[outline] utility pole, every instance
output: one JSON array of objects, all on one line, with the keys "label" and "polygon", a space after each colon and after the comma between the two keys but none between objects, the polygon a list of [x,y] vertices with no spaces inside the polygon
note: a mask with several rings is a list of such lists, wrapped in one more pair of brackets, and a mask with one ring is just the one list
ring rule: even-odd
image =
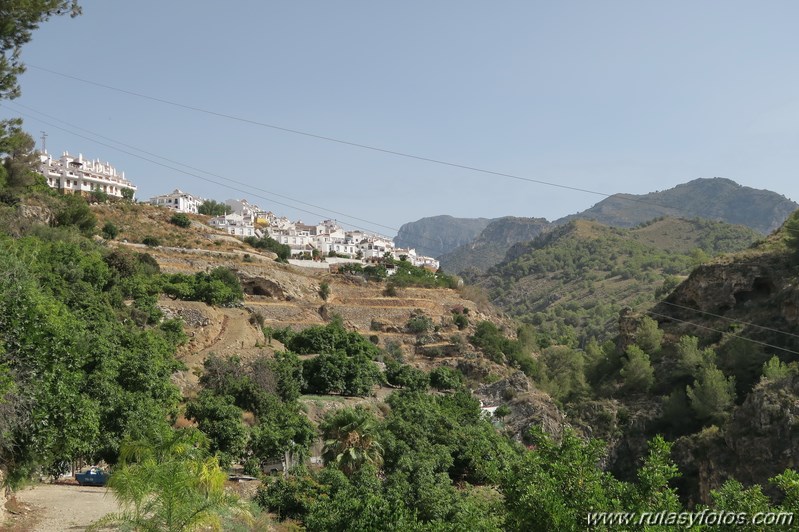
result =
[{"label": "utility pole", "polygon": [[41,131],[42,151],[44,153],[46,153],[46,137],[48,136],[46,132],[45,131]]}]

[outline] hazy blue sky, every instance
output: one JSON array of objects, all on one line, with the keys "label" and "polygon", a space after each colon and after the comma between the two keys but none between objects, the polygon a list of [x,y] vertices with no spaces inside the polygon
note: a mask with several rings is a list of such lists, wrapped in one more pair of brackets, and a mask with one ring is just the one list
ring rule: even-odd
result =
[{"label": "hazy blue sky", "polygon": [[[84,15],[47,21],[22,52],[29,64],[195,107],[359,143],[606,193],[661,190],[698,177],[722,176],[756,188],[768,188],[799,201],[799,2],[711,1],[452,1],[354,2],[155,0],[83,0]],[[27,129],[35,135],[46,129],[48,151],[59,155],[64,150],[110,161],[139,185],[140,199],[179,188],[211,198],[248,197],[265,208],[309,222],[328,216],[348,223],[348,217],[301,205],[313,215],[271,201],[269,191],[392,227],[426,216],[441,214],[472,217],[540,216],[552,219],[589,207],[601,197],[378,153],[221,118],[127,95],[30,68],[22,79],[23,97],[0,107],[2,117],[14,115],[9,106],[34,115],[22,105],[66,122],[65,131],[26,117]],[[246,184],[248,194],[205,182],[75,135],[77,127]],[[393,232],[356,221],[353,225]]]}]

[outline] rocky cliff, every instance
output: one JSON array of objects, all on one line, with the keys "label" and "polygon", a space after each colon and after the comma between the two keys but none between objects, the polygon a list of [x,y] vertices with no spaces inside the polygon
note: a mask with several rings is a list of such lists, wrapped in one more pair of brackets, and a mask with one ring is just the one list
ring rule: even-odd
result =
[{"label": "rocky cliff", "polygon": [[492,266],[502,261],[508,251],[516,243],[531,241],[549,229],[551,225],[545,218],[534,218],[505,217],[492,221],[472,242],[462,245],[440,257],[441,265],[445,271],[456,273],[468,272],[472,274],[485,272]]},{"label": "rocky cliff", "polygon": [[423,218],[414,222],[403,224],[394,240],[396,246],[406,248],[415,248],[419,254],[435,257],[443,255],[460,246],[469,243],[492,221],[485,218],[457,218],[445,215]]}]

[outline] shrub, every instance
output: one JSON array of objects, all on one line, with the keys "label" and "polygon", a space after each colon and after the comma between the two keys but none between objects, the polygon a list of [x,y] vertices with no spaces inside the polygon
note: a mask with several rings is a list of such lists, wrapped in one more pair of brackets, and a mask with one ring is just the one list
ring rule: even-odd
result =
[{"label": "shrub", "polygon": [[451,390],[459,388],[462,383],[462,377],[461,373],[454,369],[442,366],[433,370],[430,374],[430,383],[432,387],[441,390]]},{"label": "shrub", "polygon": [[504,418],[505,417],[511,413],[510,407],[506,405],[501,405],[495,410],[494,415],[496,417],[500,419]]},{"label": "shrub", "polygon": [[189,217],[184,213],[176,213],[170,218],[170,223],[179,227],[183,228],[187,228],[191,226],[191,221]]},{"label": "shrub", "polygon": [[384,289],[383,295],[387,297],[396,297],[398,293],[396,287],[393,283],[389,282],[386,286],[385,291]]},{"label": "shrub", "polygon": [[331,293],[331,289],[329,284],[327,281],[323,281],[320,285],[319,291],[318,292],[321,298],[326,301],[329,297]]},{"label": "shrub", "polygon": [[411,317],[406,324],[406,327],[409,332],[416,334],[422,334],[430,331],[433,327],[433,323],[431,318],[420,311],[414,311]]},{"label": "shrub", "polygon": [[453,315],[453,321],[459,330],[463,330],[468,327],[469,323],[468,317],[465,314],[457,313]]},{"label": "shrub", "polygon": [[158,238],[151,236],[145,236],[142,240],[143,244],[149,247],[156,247],[161,245],[160,241]]},{"label": "shrub", "polygon": [[110,222],[106,222],[102,229],[102,236],[107,240],[112,240],[118,236],[119,230],[113,223],[109,221]]}]

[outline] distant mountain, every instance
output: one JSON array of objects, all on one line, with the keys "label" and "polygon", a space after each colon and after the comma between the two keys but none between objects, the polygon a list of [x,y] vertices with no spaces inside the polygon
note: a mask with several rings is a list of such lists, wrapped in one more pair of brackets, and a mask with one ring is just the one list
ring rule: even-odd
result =
[{"label": "distant mountain", "polygon": [[575,220],[546,232],[529,242],[515,244],[508,252],[504,260],[488,270],[486,274],[471,280],[485,289],[490,300],[509,314],[535,325],[556,343],[567,343],[592,336],[608,338],[616,326],[620,309],[625,306],[641,309],[651,307],[655,302],[656,293],[669,289],[697,265],[712,256],[744,249],[761,238],[758,233],[747,227],[700,219],[691,220],[663,218],[633,229],[612,228],[593,221]]},{"label": "distant mountain", "polygon": [[395,246],[405,248],[414,248],[422,255],[438,257],[474,240],[480,233],[492,220],[484,218],[457,218],[447,215],[428,217],[416,221],[403,224],[394,240]]},{"label": "distant mountain", "polygon": [[664,216],[688,218],[701,218],[748,226],[765,235],[778,228],[792,212],[799,208],[798,204],[772,191],[756,189],[740,185],[731,180],[723,178],[699,178],[667,190],[654,192],[642,195],[622,194],[614,195],[579,213],[567,216],[554,222],[560,225],[576,219],[594,220],[603,224],[618,227],[634,227],[649,220]]},{"label": "distant mountain", "polygon": [[440,257],[441,266],[446,272],[458,273],[470,270],[472,275],[478,272],[484,272],[492,266],[502,261],[508,249],[515,244],[532,240],[550,228],[551,224],[546,219],[537,218],[505,217],[491,221],[479,235],[471,242],[461,246]]}]

